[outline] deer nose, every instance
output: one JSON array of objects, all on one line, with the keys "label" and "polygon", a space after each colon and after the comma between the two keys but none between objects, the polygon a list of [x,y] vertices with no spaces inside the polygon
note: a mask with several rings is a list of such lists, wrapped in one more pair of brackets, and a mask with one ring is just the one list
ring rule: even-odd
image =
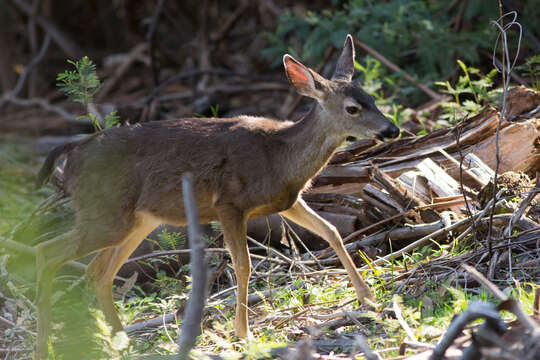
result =
[{"label": "deer nose", "polygon": [[389,126],[384,130],[378,134],[378,138],[382,139],[380,140],[387,138],[395,138],[399,136],[400,132],[399,128],[393,124],[392,124]]}]

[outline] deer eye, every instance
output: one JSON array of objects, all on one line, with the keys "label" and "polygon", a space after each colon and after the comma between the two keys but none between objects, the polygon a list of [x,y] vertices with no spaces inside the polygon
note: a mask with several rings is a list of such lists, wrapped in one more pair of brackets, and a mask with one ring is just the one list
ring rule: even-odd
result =
[{"label": "deer eye", "polygon": [[356,106],[347,106],[345,109],[347,113],[351,115],[355,115],[359,113],[360,112],[360,108]]}]

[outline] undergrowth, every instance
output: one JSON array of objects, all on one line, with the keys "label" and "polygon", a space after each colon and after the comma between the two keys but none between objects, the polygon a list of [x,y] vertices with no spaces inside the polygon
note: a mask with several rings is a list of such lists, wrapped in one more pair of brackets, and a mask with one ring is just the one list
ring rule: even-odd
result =
[{"label": "undergrowth", "polygon": [[[210,297],[203,325],[204,329],[194,354],[214,352],[231,359],[247,358],[259,360],[276,348],[300,340],[306,331],[304,327],[316,324],[320,317],[345,310],[352,311],[358,306],[354,290],[341,269],[333,270],[328,265],[325,272],[315,276],[303,276],[301,272],[271,276],[268,280],[251,283],[250,293],[271,289],[271,297],[255,306],[250,307],[253,337],[238,341],[233,334],[234,308],[228,300],[234,298],[234,292],[223,298]],[[396,280],[402,271],[422,266],[435,259],[451,258],[474,249],[472,242],[464,241],[456,246],[435,242],[399,259],[375,268],[376,272],[366,271],[362,274],[370,285],[382,311],[392,311],[393,301],[397,301],[406,320],[418,341],[435,344],[447,328],[453,316],[463,311],[471,301],[477,299],[495,302],[491,295],[481,290],[463,288],[450,276],[441,281],[424,281],[399,288],[404,280]],[[94,359],[128,359],[144,354],[162,355],[173,354],[177,351],[176,340],[181,322],[181,315],[174,323],[131,336],[130,342],[123,336],[113,337],[99,310],[93,294],[82,275],[59,274],[55,282],[55,332],[64,336],[56,338],[54,349],[55,359],[68,359],[82,350]],[[152,291],[137,285],[117,293],[116,303],[122,322],[127,325],[150,318],[173,313],[185,305],[190,286],[187,266],[172,275],[158,271],[153,280],[154,286]],[[0,175],[0,183],[10,185],[10,194],[2,193],[2,204],[5,216],[0,219],[0,236],[8,236],[13,227],[25,219],[29,212],[52,191],[47,188],[35,193],[29,190],[38,164],[24,142],[21,146],[0,144],[0,151],[7,151],[11,154],[9,164]],[[32,304],[35,282],[22,279],[5,267],[15,254],[3,253],[0,257],[0,301],[19,317],[18,326],[2,330],[3,338],[20,347],[31,349],[34,338],[23,329],[32,329],[35,325],[35,309]],[[398,321],[389,315],[383,319],[374,315],[370,321],[363,323],[370,335],[368,341],[371,347],[387,357],[399,355],[397,349],[406,336]],[[534,284],[518,283],[502,290],[518,298],[525,310],[533,311]],[[176,249],[186,240],[174,233],[162,233],[161,242],[165,248]],[[335,330],[323,330],[328,337],[354,336],[360,329],[356,326],[348,326]],[[296,289],[282,289],[283,283],[296,285]],[[347,354],[351,349],[338,348],[333,351]],[[14,171],[19,174],[17,181],[12,181]],[[395,299],[393,292],[399,290],[400,297]]]},{"label": "undergrowth", "polygon": [[[316,63],[329,45],[340,46],[345,33],[353,29],[355,35],[369,43],[381,45],[386,53],[398,57],[414,42],[418,45],[410,56],[417,58],[421,72],[418,77],[422,79],[443,78],[442,69],[458,68],[458,81],[443,81],[435,83],[451,98],[442,105],[442,113],[435,121],[437,126],[447,126],[475,115],[485,106],[498,104],[500,90],[493,89],[494,70],[485,74],[479,69],[465,64],[476,62],[477,51],[469,44],[476,44],[475,37],[484,34],[485,28],[480,25],[465,39],[447,34],[447,17],[434,18],[432,8],[443,6],[435,2],[413,1],[371,2],[356,0],[348,3],[343,10],[302,16],[286,12],[276,33],[268,35],[272,45],[266,52],[270,55],[287,50],[295,54],[295,49],[284,49],[285,39],[292,35],[303,44],[301,58],[312,58],[311,63]],[[320,318],[342,310],[353,311],[358,307],[354,290],[342,271],[327,268],[324,273],[309,276],[291,271],[287,274],[269,276],[266,280],[251,283],[250,294],[271,289],[271,297],[250,308],[253,336],[246,340],[238,340],[233,335],[234,308],[229,300],[235,297],[231,290],[228,297],[210,297],[201,335],[195,354],[214,352],[231,359],[256,359],[268,355],[272,349],[301,339],[306,334],[306,326],[315,325]],[[427,264],[430,260],[454,257],[472,250],[474,245],[465,241],[454,246],[433,241],[430,245],[362,274],[372,288],[381,310],[390,313],[394,302],[398,303],[405,319],[413,330],[417,341],[435,344],[447,328],[453,316],[463,311],[471,301],[477,299],[495,302],[491,295],[481,290],[463,288],[451,275],[440,281],[429,280],[405,285],[398,277],[401,272]],[[173,323],[132,336],[130,343],[123,335],[113,337],[99,310],[92,292],[81,275],[63,274],[56,281],[55,303],[56,329],[59,340],[55,345],[54,359],[69,359],[73,352],[84,352],[93,358],[126,359],[143,354],[165,355],[177,352],[176,341],[181,323],[181,315]],[[154,271],[151,288],[135,285],[119,290],[116,303],[122,322],[127,325],[149,318],[173,313],[184,306],[191,286],[187,263],[174,267],[177,257],[170,255],[144,260],[145,264]],[[0,236],[7,238],[52,191],[50,186],[36,192],[31,191],[38,163],[27,143],[18,144],[0,138]],[[17,255],[0,251],[0,301],[14,313],[19,315],[20,322],[13,328],[3,329],[3,338],[21,347],[31,349],[34,339],[32,333],[27,331],[35,326],[35,308],[32,303],[35,279],[27,279],[7,270],[7,263]],[[360,83],[395,124],[400,125],[410,117],[412,110],[397,104],[414,89],[403,81],[401,75],[390,72],[376,58],[361,56],[355,65]],[[101,88],[94,64],[87,57],[69,62],[74,68],[58,75],[60,89],[74,101],[82,104],[87,112],[83,117],[89,119],[98,131],[117,125],[116,113],[107,114],[103,124],[90,109],[94,96]],[[369,333],[368,343],[373,349],[383,351],[385,357],[398,356],[398,347],[407,336],[398,321],[390,315],[382,320],[373,314],[371,322],[363,324]],[[526,312],[532,312],[535,284],[518,283],[503,290],[519,299]],[[178,250],[184,247],[187,238],[181,233],[162,231],[154,243],[160,250]],[[540,85],[540,55],[530,57],[520,69],[537,90]],[[324,331],[331,336],[353,336],[360,331],[355,325]],[[431,34],[430,40],[420,41],[414,37],[419,31]],[[479,13],[478,1],[471,1],[470,17]],[[459,48],[464,59],[454,64],[452,54]],[[433,44],[443,42],[449,45],[439,52],[433,52]],[[296,284],[295,289],[283,289],[282,283]],[[351,350],[335,348],[335,352],[346,352]],[[217,107],[212,109],[216,117],[219,111]],[[165,265],[171,271],[164,271],[161,265]],[[419,114],[427,118],[430,114]]]}]

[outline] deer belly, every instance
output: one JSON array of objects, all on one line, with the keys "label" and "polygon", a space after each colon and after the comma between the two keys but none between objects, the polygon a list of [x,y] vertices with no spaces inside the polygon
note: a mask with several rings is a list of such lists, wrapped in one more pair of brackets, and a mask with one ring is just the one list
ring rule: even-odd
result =
[{"label": "deer belly", "polygon": [[266,216],[283,211],[290,208],[296,201],[298,197],[300,191],[288,191],[290,192],[283,193],[278,197],[274,200],[268,203],[257,206],[249,212],[249,217],[257,217]]}]

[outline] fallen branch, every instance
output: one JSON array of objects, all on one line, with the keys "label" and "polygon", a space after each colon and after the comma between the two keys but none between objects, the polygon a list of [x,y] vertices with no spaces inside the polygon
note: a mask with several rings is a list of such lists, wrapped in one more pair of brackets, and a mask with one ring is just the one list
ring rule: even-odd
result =
[{"label": "fallen branch", "polygon": [[[466,218],[455,223],[449,226],[445,227],[430,234],[420,239],[397,251],[391,253],[381,258],[374,260],[370,263],[370,266],[366,265],[361,268],[360,271],[367,270],[371,268],[371,266],[379,265],[383,263],[391,260],[411,251],[428,243],[430,240],[432,238],[451,231],[471,221],[475,221],[481,217],[487,210],[491,206],[492,198],[491,200],[484,210],[474,215],[470,218]],[[502,194],[502,189],[498,195]]]},{"label": "fallen branch", "polygon": [[192,288],[185,310],[179,338],[177,342],[180,348],[178,354],[180,360],[187,359],[191,350],[195,344],[197,338],[201,333],[201,323],[206,302],[207,282],[207,264],[205,258],[205,242],[198,222],[197,207],[195,200],[192,175],[188,173],[182,176],[182,190],[188,225],[188,237],[191,250],[190,263],[191,264]]},{"label": "fallen branch", "polygon": [[33,17],[35,21],[57,44],[70,58],[75,59],[80,57],[81,51],[77,44],[73,41],[59,28],[53,22],[46,18],[40,15],[33,15],[32,6],[27,3],[23,0],[11,0],[13,4],[28,16]]}]

